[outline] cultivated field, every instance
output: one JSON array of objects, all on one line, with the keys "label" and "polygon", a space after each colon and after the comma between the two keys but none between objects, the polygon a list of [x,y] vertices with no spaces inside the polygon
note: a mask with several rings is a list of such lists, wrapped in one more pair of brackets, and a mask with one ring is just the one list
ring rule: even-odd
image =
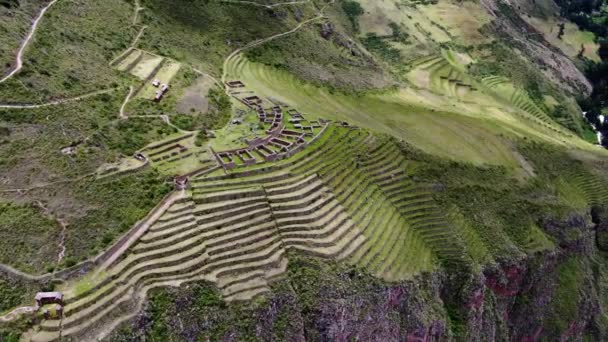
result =
[{"label": "cultivated field", "polygon": [[89,338],[102,334],[111,326],[135,314],[145,293],[153,287],[171,285],[202,279],[215,282],[227,301],[247,300],[270,290],[268,284],[282,275],[288,262],[285,251],[293,250],[324,258],[333,258],[360,265],[378,276],[390,281],[409,278],[421,272],[433,270],[438,261],[458,267],[468,261],[466,244],[459,231],[448,222],[443,212],[433,201],[433,189],[409,179],[408,163],[392,141],[378,138],[364,130],[331,125],[320,138],[299,154],[271,165],[243,169],[225,174],[215,172],[192,180],[192,188],[187,195],[168,208],[128,252],[96,277],[77,282],[62,289],[67,294],[67,304],[63,321],[44,321],[36,340],[56,339],[60,329],[62,337]]},{"label": "cultivated field", "polygon": [[142,98],[153,99],[158,89],[150,83],[154,80],[158,80],[163,84],[169,84],[179,71],[181,67],[181,63],[135,48],[129,48],[112,62],[112,66],[121,71],[127,72],[143,81],[143,87],[138,91],[137,96]]}]

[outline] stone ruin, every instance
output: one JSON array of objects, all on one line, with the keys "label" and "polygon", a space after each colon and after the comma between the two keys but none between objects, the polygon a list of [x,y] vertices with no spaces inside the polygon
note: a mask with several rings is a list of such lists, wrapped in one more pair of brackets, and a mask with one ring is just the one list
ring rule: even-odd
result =
[{"label": "stone ruin", "polygon": [[231,88],[241,88],[245,87],[245,85],[242,81],[238,80],[233,80],[235,81],[230,81],[226,82],[226,86],[227,85]]},{"label": "stone ruin", "polygon": [[[268,108],[264,108],[263,101],[260,97],[254,95],[241,98],[235,97],[249,108],[256,111],[260,123],[271,126],[266,131],[267,136],[245,141],[248,146],[241,148],[232,150],[213,152],[219,164],[226,170],[234,169],[237,165],[236,160],[247,166],[253,165],[257,163],[256,155],[260,156],[265,162],[270,162],[282,159],[290,156],[303,149],[308,144],[305,138],[313,136],[315,128],[322,128],[324,123],[322,120],[316,121],[310,121],[305,118],[303,114],[294,109],[290,109],[284,112],[282,105],[275,105]],[[285,129],[285,119],[287,113],[290,116],[289,123],[294,125],[295,130]]]}]

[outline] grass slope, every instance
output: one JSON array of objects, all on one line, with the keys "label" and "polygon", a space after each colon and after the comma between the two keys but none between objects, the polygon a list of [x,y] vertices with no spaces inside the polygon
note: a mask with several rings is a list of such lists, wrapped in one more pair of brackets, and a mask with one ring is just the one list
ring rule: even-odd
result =
[{"label": "grass slope", "polygon": [[[501,137],[531,137],[563,145],[593,150],[592,146],[575,137],[569,138],[545,126],[527,114],[515,115],[514,109],[491,95],[479,95],[476,102],[460,102],[423,89],[405,88],[399,90],[357,95],[339,93],[301,81],[286,72],[248,61],[242,57],[237,57],[229,62],[228,72],[229,78],[239,78],[261,95],[274,98],[293,105],[304,112],[326,118],[346,121],[406,139],[427,152],[458,160],[463,160],[479,164],[487,163],[504,165],[516,169],[518,163],[508,141]],[[425,77],[440,77],[429,75]],[[598,149],[598,153],[604,153]]]}]

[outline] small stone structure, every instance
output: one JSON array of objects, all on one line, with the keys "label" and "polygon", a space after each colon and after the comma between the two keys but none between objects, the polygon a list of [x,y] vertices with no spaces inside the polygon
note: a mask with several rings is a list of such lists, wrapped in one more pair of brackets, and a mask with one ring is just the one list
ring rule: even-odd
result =
[{"label": "small stone structure", "polygon": [[145,162],[146,160],[146,156],[141,153],[135,153],[134,156],[135,159],[139,161]]},{"label": "small stone structure", "polygon": [[245,87],[245,84],[243,82],[239,80],[234,80],[236,81],[229,81],[225,83],[231,88],[241,88]]},{"label": "small stone structure", "polygon": [[165,94],[169,90],[169,86],[166,84],[162,84],[161,86],[160,84],[160,89],[156,91],[156,94],[154,100],[155,102],[159,102]]},{"label": "small stone structure", "polygon": [[69,146],[61,149],[61,153],[65,154],[66,155],[71,155],[75,154],[76,150],[76,146]]},{"label": "small stone structure", "polygon": [[184,190],[188,187],[189,181],[189,180],[187,176],[179,176],[174,178],[174,184],[176,189],[179,190]]},{"label": "small stone structure", "polygon": [[50,304],[56,304],[63,305],[63,294],[60,292],[38,292],[35,297],[36,305],[39,307]]}]

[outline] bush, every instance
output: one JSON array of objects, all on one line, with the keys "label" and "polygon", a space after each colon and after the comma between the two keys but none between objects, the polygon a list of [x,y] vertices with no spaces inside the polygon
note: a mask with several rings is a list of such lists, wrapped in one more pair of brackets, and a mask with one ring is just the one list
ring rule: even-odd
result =
[{"label": "bush", "polygon": [[351,23],[354,30],[358,32],[359,28],[358,17],[364,14],[364,11],[360,4],[356,1],[351,0],[347,0],[342,2],[342,8]]},{"label": "bush", "polygon": [[401,54],[399,50],[393,47],[382,38],[373,33],[368,33],[366,37],[364,38],[363,43],[368,50],[373,51],[380,55],[380,57],[389,62],[398,63],[401,59]]}]

